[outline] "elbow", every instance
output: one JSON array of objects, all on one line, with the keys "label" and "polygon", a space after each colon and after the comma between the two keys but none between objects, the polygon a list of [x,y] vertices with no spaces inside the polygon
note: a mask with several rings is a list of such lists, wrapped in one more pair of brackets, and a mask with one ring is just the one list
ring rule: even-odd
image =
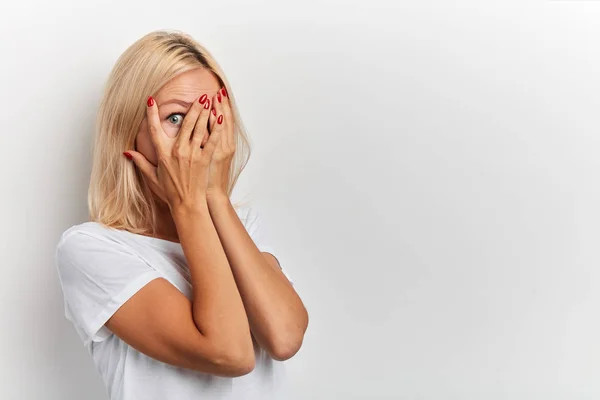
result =
[{"label": "elbow", "polygon": [[298,341],[290,342],[286,343],[282,343],[278,345],[272,346],[269,352],[272,358],[278,361],[284,361],[289,359],[293,357],[299,350],[302,344],[302,340]]},{"label": "elbow", "polygon": [[237,377],[245,375],[253,371],[256,363],[254,353],[253,351],[252,354],[233,354],[223,353],[222,356],[214,360],[213,363],[219,372],[218,375],[229,377]]},{"label": "elbow", "polygon": [[286,347],[280,347],[274,348],[269,352],[271,356],[274,360],[281,361],[285,361],[291,358],[296,354],[300,347],[288,346]]},{"label": "elbow", "polygon": [[273,339],[270,344],[268,351],[272,358],[278,361],[284,361],[293,357],[300,349],[303,343],[305,333],[308,326],[309,317],[305,308],[301,322],[296,324],[286,332],[278,335],[272,335]]},{"label": "elbow", "polygon": [[244,356],[234,357],[230,359],[227,363],[226,367],[228,376],[233,377],[237,377],[242,376],[248,374],[254,370],[256,362],[255,360],[254,353],[250,356]]},{"label": "elbow", "polygon": [[274,340],[270,345],[268,351],[272,358],[278,361],[284,361],[289,359],[293,357],[300,349],[302,345],[304,336],[302,332],[294,335],[286,335],[287,337],[278,340]]},{"label": "elbow", "polygon": [[256,365],[254,346],[251,337],[246,338],[240,338],[236,339],[230,338],[225,339],[221,336],[218,341],[214,339],[205,341],[205,346],[194,352],[195,356],[192,362],[192,369],[213,375],[225,377],[237,377],[245,375],[253,371]]}]

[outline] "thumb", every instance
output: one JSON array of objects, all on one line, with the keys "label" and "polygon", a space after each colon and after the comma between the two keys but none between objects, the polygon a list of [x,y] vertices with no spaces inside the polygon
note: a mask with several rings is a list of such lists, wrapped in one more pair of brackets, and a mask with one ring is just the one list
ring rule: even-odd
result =
[{"label": "thumb", "polygon": [[133,161],[143,174],[154,184],[158,185],[158,181],[157,168],[145,158],[145,156],[138,152],[133,150],[129,150],[124,152],[124,156]]}]

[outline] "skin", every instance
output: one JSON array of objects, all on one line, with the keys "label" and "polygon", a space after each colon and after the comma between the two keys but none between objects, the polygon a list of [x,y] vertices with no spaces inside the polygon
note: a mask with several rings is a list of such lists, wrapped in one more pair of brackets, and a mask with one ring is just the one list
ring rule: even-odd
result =
[{"label": "skin", "polygon": [[[167,118],[174,113],[188,113],[189,105],[205,93],[210,100],[210,107],[217,99],[217,94],[221,87],[215,76],[209,71],[203,68],[199,68],[178,75],[161,88],[154,97],[158,108],[161,124],[165,134],[170,137],[175,138],[183,120],[183,115]],[[151,186],[158,206],[158,230],[154,236],[171,241],[179,242],[177,230],[167,203],[161,190]],[[152,165],[157,166],[157,153],[150,137],[148,126],[148,119],[144,118],[140,126],[136,141],[136,148]],[[208,140],[209,131],[203,136],[202,145]],[[184,105],[180,103],[189,103]]]},{"label": "skin", "polygon": [[[308,314],[300,298],[281,270],[277,260],[273,255],[259,251],[237,215],[226,193],[227,178],[235,150],[233,119],[227,95],[220,91],[219,81],[209,72],[200,68],[179,75],[166,84],[155,96],[155,105],[147,108],[147,115],[140,127],[136,142],[137,151],[127,150],[148,181],[160,211],[158,232],[153,236],[181,243],[191,271],[194,296],[192,303],[167,281],[159,278],[147,284],[115,313],[106,326],[134,348],[164,362],[218,375],[237,376],[249,373],[255,362],[250,336],[276,360],[289,359],[300,349],[308,323]],[[210,106],[206,108],[198,101],[205,93]],[[186,115],[181,124],[182,115],[171,115],[179,112]]]}]

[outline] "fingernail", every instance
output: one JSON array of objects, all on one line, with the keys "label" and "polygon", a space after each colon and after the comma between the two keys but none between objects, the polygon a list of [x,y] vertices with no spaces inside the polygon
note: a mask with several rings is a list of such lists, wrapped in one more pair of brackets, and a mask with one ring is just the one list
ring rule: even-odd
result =
[{"label": "fingernail", "polygon": [[133,157],[132,156],[129,152],[123,152],[124,155],[127,159],[132,160]]},{"label": "fingernail", "polygon": [[205,109],[209,109],[210,107],[210,100],[207,99],[205,104],[204,107]]},{"label": "fingernail", "polygon": [[220,115],[217,120],[218,123],[221,124],[222,124],[223,120],[223,115]]},{"label": "fingernail", "polygon": [[147,102],[148,107],[152,107],[154,104],[154,100],[151,95],[150,97],[149,95]]},{"label": "fingernail", "polygon": [[223,86],[222,91],[223,96],[227,96],[227,92],[225,88]]},{"label": "fingernail", "polygon": [[216,115],[216,111],[213,107],[212,112],[212,113],[215,117]]},{"label": "fingernail", "polygon": [[219,93],[217,97],[217,98],[220,104],[221,102],[221,94]]},{"label": "fingernail", "polygon": [[199,103],[202,104],[204,104],[207,99],[207,95],[205,94],[203,94],[199,99]]}]

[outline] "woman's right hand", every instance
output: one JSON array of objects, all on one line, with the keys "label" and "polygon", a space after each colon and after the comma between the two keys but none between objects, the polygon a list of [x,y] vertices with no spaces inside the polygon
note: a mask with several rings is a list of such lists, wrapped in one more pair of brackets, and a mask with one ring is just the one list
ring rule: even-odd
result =
[{"label": "woman's right hand", "polygon": [[210,134],[209,139],[201,149],[202,141],[206,134],[210,112],[210,100],[203,94],[189,109],[176,136],[170,137],[164,133],[160,122],[157,105],[152,97],[148,97],[147,110],[147,118],[150,136],[157,153],[157,167],[149,162],[141,153],[129,150],[134,162],[146,177],[156,194],[169,205],[171,212],[178,210],[194,211],[199,207],[206,206],[206,193],[208,182],[210,161],[220,136],[219,130]]}]

